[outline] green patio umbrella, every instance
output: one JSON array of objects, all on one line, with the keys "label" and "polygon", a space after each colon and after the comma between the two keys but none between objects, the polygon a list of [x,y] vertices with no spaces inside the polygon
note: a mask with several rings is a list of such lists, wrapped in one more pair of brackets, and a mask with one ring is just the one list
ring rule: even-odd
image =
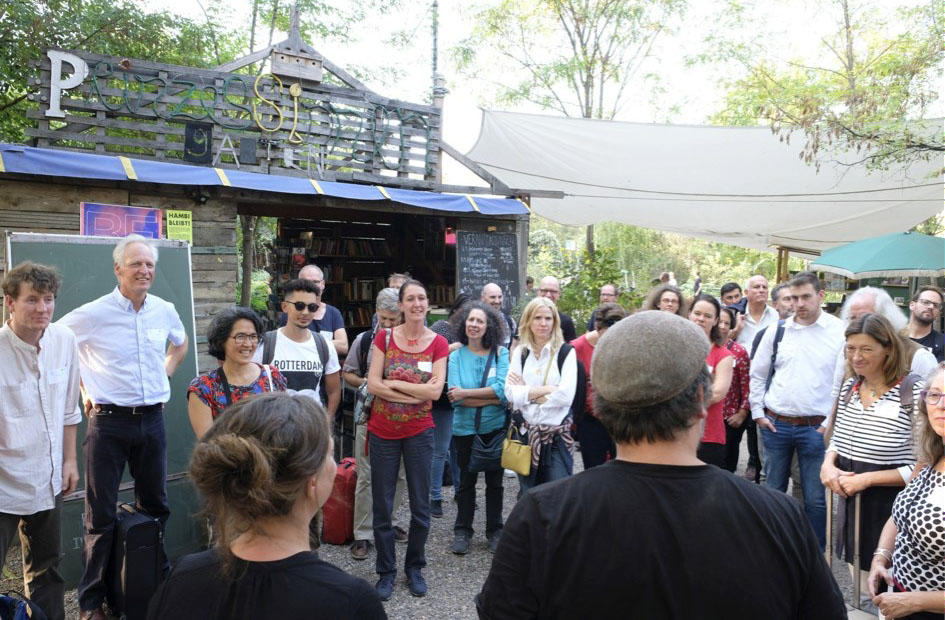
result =
[{"label": "green patio umbrella", "polygon": [[811,265],[811,269],[831,272],[858,279],[880,277],[905,277],[922,276],[935,277],[945,275],[945,238],[926,235],[914,232],[902,232],[864,239],[824,251]]}]

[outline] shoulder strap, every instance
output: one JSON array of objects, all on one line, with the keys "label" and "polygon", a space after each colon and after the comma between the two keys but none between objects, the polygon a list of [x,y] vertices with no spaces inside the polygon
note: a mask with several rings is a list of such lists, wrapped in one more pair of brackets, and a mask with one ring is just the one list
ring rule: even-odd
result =
[{"label": "shoulder strap", "polygon": [[913,390],[916,382],[920,380],[920,376],[914,373],[911,373],[906,375],[900,383],[899,389],[900,391],[900,401],[901,405],[907,408],[911,416],[914,406]]},{"label": "shoulder strap", "polygon": [[232,401],[231,388],[227,378],[223,370],[222,366],[219,366],[215,372],[219,381],[223,386],[225,401],[227,407],[231,405]]},{"label": "shoulder strap", "polygon": [[262,364],[270,364],[273,360],[278,330],[273,330],[266,332],[263,336],[263,349]]},{"label": "shoulder strap", "polygon": [[559,376],[562,372],[563,366],[568,354],[574,347],[568,343],[563,343],[558,351],[557,358],[557,364],[559,372]]},{"label": "shoulder strap", "polygon": [[528,356],[530,352],[528,347],[524,345],[521,345],[521,364],[523,372],[524,370],[524,366],[527,360]]},{"label": "shoulder strap", "polygon": [[[490,351],[480,384],[480,388],[485,387],[487,382],[490,370],[497,353],[497,348],[493,347]],[[479,430],[481,421],[482,407],[477,407],[475,415],[475,433],[479,435]]]},{"label": "shoulder strap", "polygon": [[315,332],[311,335],[315,338],[316,346],[323,370],[323,375],[330,355],[328,348],[328,343],[324,337],[322,336],[320,332]]},{"label": "shoulder strap", "polygon": [[374,332],[370,331],[367,331],[362,334],[359,349],[359,364],[366,377],[367,371],[367,359],[370,348],[373,342],[373,338]]},{"label": "shoulder strap", "polygon": [[781,318],[778,322],[772,347],[772,353],[768,375],[766,380],[765,389],[766,393],[770,387],[775,371],[775,367],[779,343],[783,337],[785,329],[785,321]]},{"label": "shoulder strap", "polygon": [[271,392],[275,391],[275,390],[270,364],[264,364],[263,368],[267,377],[269,391]]}]

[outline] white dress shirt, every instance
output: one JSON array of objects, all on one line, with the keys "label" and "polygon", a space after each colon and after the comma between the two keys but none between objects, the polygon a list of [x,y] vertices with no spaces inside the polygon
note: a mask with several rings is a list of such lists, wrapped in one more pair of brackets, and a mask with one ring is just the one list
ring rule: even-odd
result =
[{"label": "white dress shirt", "polygon": [[735,341],[741,344],[750,354],[752,344],[756,334],[762,329],[773,324],[777,324],[780,317],[777,311],[772,307],[766,304],[761,317],[758,321],[754,320],[749,312],[744,313],[743,325]]},{"label": "white dress shirt", "polygon": [[148,294],[139,311],[135,312],[131,301],[122,295],[117,287],[113,291],[70,312],[56,323],[70,328],[75,334],[78,346],[82,382],[95,404],[105,403],[127,407],[165,403],[170,399],[170,387],[165,367],[167,341],[180,346],[186,339],[184,327],[174,306],[153,294]]},{"label": "white dress shirt", "polygon": [[79,397],[79,367],[74,335],[67,329],[51,324],[45,329],[38,348],[21,340],[7,324],[0,328],[0,423],[0,513],[27,515],[54,508],[54,499],[62,490],[63,428],[80,423],[81,416],[76,405]]},{"label": "white dress shirt", "polygon": [[793,317],[786,320],[783,337],[779,344],[774,377],[766,393],[765,386],[770,366],[774,337],[778,329],[770,328],[765,331],[751,364],[749,401],[753,420],[763,417],[765,408],[786,416],[797,416],[830,415],[833,405],[832,388],[836,359],[844,344],[844,323],[839,319],[821,311],[817,320],[810,325],[798,325]]},{"label": "white dress shirt", "polygon": [[[576,352],[572,349],[566,357],[560,374],[557,363],[557,349],[552,351],[550,341],[542,349],[538,358],[529,352],[523,369],[521,361],[523,344],[516,347],[510,359],[509,372],[520,375],[526,385],[512,385],[507,382],[505,388],[506,397],[514,410],[519,410],[529,425],[560,425],[569,412],[576,391],[577,373],[577,361]],[[528,388],[542,385],[557,385],[557,389],[548,395],[545,403],[539,404],[528,400]]]}]

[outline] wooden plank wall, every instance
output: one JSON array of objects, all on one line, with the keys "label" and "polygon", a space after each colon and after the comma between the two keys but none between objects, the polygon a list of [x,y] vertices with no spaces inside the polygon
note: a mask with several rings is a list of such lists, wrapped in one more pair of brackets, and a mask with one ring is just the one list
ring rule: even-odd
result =
[{"label": "wooden plank wall", "polygon": [[[0,180],[0,230],[43,233],[79,234],[79,202],[93,202],[192,211],[194,220],[192,258],[192,267],[198,359],[200,371],[216,368],[216,360],[206,354],[207,347],[205,337],[208,323],[214,314],[235,303],[237,275],[236,234],[236,201],[212,198],[202,205],[183,195],[164,195],[154,191],[130,191],[126,189],[20,181]],[[5,265],[5,245],[0,243],[0,271]]]}]

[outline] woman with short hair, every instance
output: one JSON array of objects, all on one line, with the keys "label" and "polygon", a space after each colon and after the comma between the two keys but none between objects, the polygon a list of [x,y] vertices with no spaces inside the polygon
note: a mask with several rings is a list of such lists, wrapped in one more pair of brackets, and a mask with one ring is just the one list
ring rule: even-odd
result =
[{"label": "woman with short hair", "polygon": [[182,557],[154,595],[149,606],[149,619],[202,620],[235,620],[255,618],[283,618],[340,619],[387,618],[381,602],[369,584],[321,560],[309,545],[309,524],[331,493],[336,472],[329,424],[320,406],[308,397],[275,392],[236,402],[195,444],[188,473],[205,501],[217,535],[213,549]]},{"label": "woman with short hair", "polygon": [[528,476],[519,475],[520,496],[534,486],[572,475],[573,470],[573,439],[571,433],[570,407],[576,391],[577,375],[577,356],[573,350],[568,352],[559,368],[559,350],[565,345],[557,309],[551,299],[536,297],[526,305],[520,324],[521,343],[511,355],[505,390],[506,397],[517,414],[517,423],[532,452],[531,468]]},{"label": "woman with short hair", "polygon": [[197,376],[189,385],[187,393],[189,418],[194,432],[198,439],[209,429],[214,420],[231,404],[251,395],[288,389],[286,379],[275,366],[261,365],[252,361],[263,330],[262,321],[252,309],[237,306],[224,309],[213,317],[207,330],[208,352],[221,363],[217,368]]}]

